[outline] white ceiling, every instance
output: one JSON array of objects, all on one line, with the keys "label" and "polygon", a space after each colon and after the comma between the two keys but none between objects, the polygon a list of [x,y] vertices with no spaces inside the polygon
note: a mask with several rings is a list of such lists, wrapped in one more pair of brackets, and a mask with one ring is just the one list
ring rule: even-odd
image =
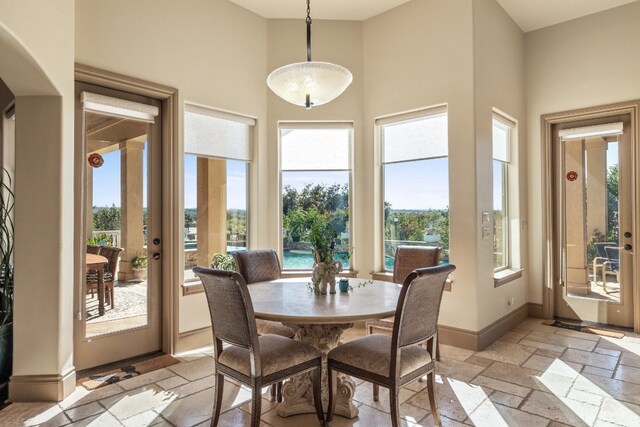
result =
[{"label": "white ceiling", "polygon": [[[530,31],[581,17],[626,4],[637,0],[497,0],[525,33]],[[396,7],[411,0],[311,0],[311,17],[315,19],[354,20],[365,20],[371,17]],[[306,15],[306,0],[230,0],[233,2],[266,18],[278,18],[303,19]]]}]

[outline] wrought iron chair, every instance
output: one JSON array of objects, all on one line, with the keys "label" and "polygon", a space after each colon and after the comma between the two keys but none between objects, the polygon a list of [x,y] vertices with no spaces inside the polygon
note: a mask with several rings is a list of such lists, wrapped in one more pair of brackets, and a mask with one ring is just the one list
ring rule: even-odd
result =
[{"label": "wrought iron chair", "polygon": [[[403,283],[407,276],[414,270],[419,268],[430,267],[438,265],[440,257],[443,247],[406,246],[402,245],[397,247],[394,261],[393,280],[394,283]],[[374,320],[366,322],[367,333],[372,335],[374,329],[393,331],[393,317],[388,319]],[[437,346],[435,356],[439,361],[440,352]]]},{"label": "wrought iron chair", "polygon": [[[378,400],[380,385],[389,389],[391,421],[393,427],[400,425],[399,402],[399,393],[400,387],[426,374],[428,395],[435,425],[441,425],[435,398],[435,361],[432,356],[437,340],[437,325],[443,290],[447,277],[456,267],[450,264],[440,266],[418,269],[412,272],[404,281],[395,314],[393,332],[391,336],[380,334],[368,335],[337,347],[328,353],[329,385],[329,406],[325,425],[330,425],[335,411],[337,388],[337,373],[341,372],[373,383],[374,400]],[[426,348],[421,344],[426,343]]]},{"label": "wrought iron chair", "polygon": [[[241,275],[232,271],[214,270],[209,268],[195,267],[192,271],[201,278],[205,291],[211,318],[214,347],[215,378],[213,411],[211,426],[217,426],[220,413],[223,394],[224,377],[228,376],[251,388],[252,392],[251,426],[259,426],[261,413],[262,387],[278,383],[292,376],[308,372],[312,373],[314,399],[317,418],[322,426],[324,419],[321,396],[321,366],[322,356],[320,351],[302,342],[276,335],[258,336],[253,308],[247,285]],[[230,345],[223,349],[223,342]]]},{"label": "wrought iron chair", "polygon": [[604,248],[608,260],[604,262],[602,266],[602,276],[603,288],[605,292],[608,292],[606,285],[607,282],[606,277],[608,275],[615,275],[617,283],[620,283],[620,247],[614,246],[607,246]]},{"label": "wrought iron chair", "polygon": [[[279,259],[277,253],[271,249],[233,252],[233,257],[236,264],[236,270],[244,279],[248,285],[255,283],[273,280],[281,278],[281,269]],[[289,327],[284,325],[280,322],[257,319],[257,330],[260,335],[273,334],[291,338],[294,336],[294,331]],[[271,397],[280,402],[282,401],[281,390],[282,384],[278,384],[272,388]]]},{"label": "wrought iron chair", "polygon": [[603,268],[608,260],[608,256],[605,248],[610,246],[614,246],[617,244],[614,242],[595,242],[595,246],[597,255],[592,262],[592,267],[593,281],[597,284],[599,269],[602,273],[602,277],[603,287],[606,292],[606,277]]}]

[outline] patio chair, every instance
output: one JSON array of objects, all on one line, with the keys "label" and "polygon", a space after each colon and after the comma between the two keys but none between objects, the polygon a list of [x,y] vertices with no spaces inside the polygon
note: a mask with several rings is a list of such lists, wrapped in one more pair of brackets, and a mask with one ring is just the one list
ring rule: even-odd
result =
[{"label": "patio chair", "polygon": [[[108,301],[112,309],[115,308],[114,288],[114,284],[116,276],[116,272],[118,261],[120,254],[123,250],[122,248],[106,246],[100,246],[98,254],[104,256],[108,261],[108,265],[103,273],[103,277],[105,288],[105,297]],[[87,292],[90,292],[93,297],[93,290],[97,290],[98,280],[97,272],[93,271],[88,271],[86,279]]]},{"label": "patio chair", "polygon": [[[322,356],[320,351],[302,342],[276,335],[258,335],[255,316],[247,285],[241,275],[232,271],[215,270],[208,268],[196,267],[192,270],[202,281],[208,304],[211,319],[214,349],[215,378],[213,411],[211,426],[217,426],[220,413],[223,395],[224,377],[228,376],[250,388],[252,392],[251,415],[251,426],[259,426],[261,413],[262,387],[278,383],[292,376],[308,372],[312,373],[313,395],[317,417],[321,426],[324,420],[321,396],[321,366]],[[230,345],[223,349],[223,343]]]},{"label": "patio chair", "polygon": [[337,388],[337,376],[339,372],[373,383],[374,402],[379,399],[379,386],[389,388],[391,422],[393,427],[400,426],[399,399],[400,387],[426,374],[428,396],[435,425],[441,425],[435,398],[435,361],[432,357],[437,341],[437,324],[443,291],[447,277],[456,267],[450,264],[414,270],[404,281],[397,305],[392,335],[374,334],[365,336],[334,348],[328,355],[329,391],[329,406],[325,425],[330,425],[335,411]]},{"label": "patio chair", "polygon": [[[614,242],[594,242],[595,246],[597,255],[592,262],[592,269],[593,279],[594,283],[597,283],[598,277],[598,270],[602,271],[604,263],[608,261],[608,257],[606,253],[606,247],[610,246],[614,246],[617,244]],[[603,273],[603,289],[604,287],[606,292],[606,289],[605,277]]]},{"label": "patio chair", "polygon": [[[233,257],[236,264],[236,270],[244,279],[248,285],[255,283],[274,280],[281,278],[281,268],[277,253],[271,249],[255,250],[233,252]],[[294,337],[294,331],[289,327],[284,325],[280,322],[257,319],[257,330],[260,335],[272,334],[290,338]],[[281,390],[282,384],[277,384],[272,390],[272,397],[279,402],[282,402]]]},{"label": "patio chair", "polygon": [[603,288],[605,292],[607,292],[606,283],[607,283],[606,276],[609,275],[616,275],[616,282],[620,284],[620,248],[616,246],[607,246],[604,248],[608,260],[603,263],[602,268]]},{"label": "patio chair", "polygon": [[[440,257],[443,247],[406,246],[402,245],[397,247],[394,263],[393,278],[393,283],[403,283],[408,275],[414,270],[419,268],[430,267],[438,265]],[[391,331],[393,330],[393,318],[375,320],[366,322],[367,334],[373,334],[374,327],[376,329]],[[436,360],[439,360],[440,353],[439,348],[436,348]]]}]

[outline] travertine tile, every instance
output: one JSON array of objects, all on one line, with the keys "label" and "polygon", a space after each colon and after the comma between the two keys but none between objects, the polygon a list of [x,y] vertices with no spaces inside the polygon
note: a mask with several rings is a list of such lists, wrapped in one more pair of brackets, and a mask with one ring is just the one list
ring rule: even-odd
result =
[{"label": "travertine tile", "polygon": [[175,375],[159,381],[156,381],[156,385],[157,385],[166,390],[171,389],[173,389],[185,384],[189,382],[188,381],[180,376]]},{"label": "travertine tile", "polygon": [[636,404],[640,404],[640,385],[618,380],[606,378],[588,374],[583,374],[576,379],[573,388],[590,393],[596,394],[605,397],[611,397],[617,400]]},{"label": "travertine tile", "polygon": [[553,358],[536,355],[532,355],[522,366],[526,368],[568,377],[569,378],[576,378],[582,370],[583,365],[570,362],[566,362]]},{"label": "travertine tile", "polygon": [[513,426],[542,427],[548,424],[549,420],[545,418],[499,404],[495,404],[488,399],[474,411],[469,417],[476,426],[504,427]]},{"label": "travertine tile", "polygon": [[624,404],[609,398],[605,398],[600,412],[598,416],[598,421],[615,424],[615,425],[620,426],[636,427],[640,425],[640,406],[627,403]]},{"label": "travertine tile", "polygon": [[614,371],[612,370],[604,369],[596,367],[585,365],[582,372],[584,374],[590,374],[600,376],[607,378],[612,378]]},{"label": "travertine tile", "polygon": [[[170,402],[166,407],[161,410],[156,411],[171,423],[175,425],[186,426],[191,426],[211,418],[213,409],[212,407],[213,399],[213,394],[212,390],[205,390],[198,393]],[[230,407],[226,394],[222,407],[223,411]]]},{"label": "travertine tile", "polygon": [[580,425],[585,424],[590,426],[594,423],[600,407],[592,405],[567,398],[556,396],[552,394],[539,391],[534,391],[525,401],[521,408],[521,410],[534,414],[540,414],[547,418],[563,423],[571,425]]},{"label": "travertine tile", "polygon": [[205,357],[204,357],[190,361],[170,366],[167,368],[176,374],[190,381],[193,381],[214,374],[214,363],[213,358]]},{"label": "travertine tile", "polygon": [[640,384],[640,368],[633,367],[624,365],[619,365],[615,372],[614,379],[630,382],[637,384]]},{"label": "travertine tile", "polygon": [[[356,387],[356,391],[354,396],[354,400],[383,411],[388,412],[389,410],[389,390],[380,386],[379,399],[377,402],[373,400],[373,387],[371,383],[366,382]],[[416,392],[412,390],[404,387],[400,389],[399,396],[399,403],[401,404],[414,395]],[[421,393],[427,394],[426,388]]]},{"label": "travertine tile", "polygon": [[611,356],[617,357],[621,356],[622,351],[620,350],[616,350],[597,346],[594,350],[594,352]]},{"label": "travertine tile", "polygon": [[511,407],[516,408],[521,404],[524,399],[521,397],[499,391],[496,391],[490,395],[489,398],[493,403]]},{"label": "travertine tile", "polygon": [[495,390],[523,398],[527,396],[530,393],[531,389],[497,379],[486,377],[481,375],[474,379],[472,383]]},{"label": "travertine tile", "polygon": [[607,369],[615,369],[618,359],[617,357],[611,356],[585,351],[574,349],[569,349],[559,358],[563,361],[577,363]]},{"label": "travertine tile", "polygon": [[474,355],[465,360],[468,363],[474,364],[479,366],[486,367],[490,366],[494,361],[494,360],[481,357]]},{"label": "travertine tile", "polygon": [[[536,349],[552,352],[551,354],[555,354],[560,355],[566,348],[561,346],[550,344],[543,342],[536,341],[530,340],[526,337],[520,341],[520,344],[529,347],[538,348]],[[542,354],[545,355],[551,355],[549,354]]]},{"label": "travertine tile", "polygon": [[561,335],[578,338],[590,341],[598,342],[600,340],[600,336],[595,334],[586,333],[586,332],[575,331],[567,329],[557,328],[556,334]]},{"label": "travertine tile", "polygon": [[107,408],[117,419],[124,420],[131,417],[153,409],[157,409],[161,411],[173,401],[179,397],[170,391],[166,391],[155,385],[148,385],[140,388],[124,392],[124,393],[101,400],[100,404]]},{"label": "travertine tile", "polygon": [[11,404],[0,411],[0,425],[13,426],[27,426],[46,425],[52,427],[56,427],[67,424],[70,422],[68,417],[63,413],[61,408],[56,403],[41,403],[43,402],[27,403],[19,402]]},{"label": "travertine tile", "polygon": [[620,364],[622,365],[636,367],[640,367],[640,351],[638,354],[626,351],[621,354]]},{"label": "travertine tile", "polygon": [[555,328],[547,325],[543,325],[541,319],[529,318],[519,324],[513,331],[523,331],[527,332],[534,331],[540,331],[548,333],[555,333]]},{"label": "travertine tile", "polygon": [[499,362],[497,362],[484,370],[482,374],[483,376],[507,382],[528,388],[539,389],[540,387],[540,381],[536,378],[542,374],[542,372],[516,366]]},{"label": "travertine tile", "polygon": [[[462,423],[444,416],[440,414],[441,426],[444,427],[465,427],[471,424]],[[435,425],[432,414],[426,416],[419,422],[418,426],[423,427],[434,427]]]},{"label": "travertine tile", "polygon": [[[194,381],[187,382],[174,388],[169,389],[180,397],[185,397],[196,393],[206,389],[212,389],[215,383],[215,375],[211,375]],[[224,388],[230,387],[233,389],[238,387],[238,385],[225,380]]]},{"label": "travertine tile", "polygon": [[555,351],[541,348],[537,348],[535,354],[538,355],[546,357],[555,358],[559,358],[564,350],[560,351]]},{"label": "travertine tile", "polygon": [[117,383],[98,388],[94,390],[89,391],[81,387],[77,388],[75,392],[61,403],[61,407],[65,409],[73,408],[79,406],[85,405],[92,402],[97,401],[122,393],[125,390]]},{"label": "travertine tile", "polygon": [[436,362],[436,371],[439,375],[450,378],[454,378],[463,381],[469,381],[478,375],[485,369],[484,367],[461,361],[450,359],[442,359],[442,362]]},{"label": "travertine tile", "polygon": [[114,415],[107,411],[97,415],[81,420],[72,424],[73,427],[92,427],[96,426],[103,427],[120,427],[123,425]]},{"label": "travertine tile", "polygon": [[587,403],[592,405],[599,406],[602,404],[603,397],[595,394],[589,393],[577,389],[573,389],[568,393],[567,398],[581,402]]},{"label": "travertine tile", "polygon": [[73,422],[96,415],[97,415],[107,410],[97,402],[93,402],[86,405],[78,406],[71,409],[65,411],[66,414]]},{"label": "travertine tile", "polygon": [[528,332],[520,331],[509,331],[499,338],[500,341],[510,342],[513,343],[517,343],[526,336]]},{"label": "travertine tile", "polygon": [[152,426],[159,427],[169,427],[173,425],[168,422],[160,415],[156,412],[152,410],[147,411],[121,421],[125,427],[138,427],[143,426],[148,427]]},{"label": "travertine tile", "polygon": [[441,358],[453,359],[463,361],[467,359],[472,356],[475,352],[474,351],[460,348],[440,343],[440,354]]},{"label": "travertine tile", "polygon": [[517,344],[501,341],[496,341],[484,350],[476,353],[477,356],[515,365],[520,365],[531,356],[535,349]]},{"label": "travertine tile", "polygon": [[174,373],[165,368],[146,373],[132,378],[125,381],[121,381],[120,385],[123,389],[128,390],[134,389],[148,384],[154,383],[161,380],[174,376]]},{"label": "travertine tile", "polygon": [[535,341],[556,346],[582,350],[587,351],[591,351],[596,347],[596,342],[578,338],[551,333],[546,333],[535,331],[526,336],[526,341]]}]

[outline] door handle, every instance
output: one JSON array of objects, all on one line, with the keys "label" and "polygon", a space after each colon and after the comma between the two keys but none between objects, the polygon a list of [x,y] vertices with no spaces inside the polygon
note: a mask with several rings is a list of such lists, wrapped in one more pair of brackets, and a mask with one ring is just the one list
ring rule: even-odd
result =
[{"label": "door handle", "polygon": [[154,260],[160,260],[161,256],[162,255],[158,252],[154,252],[156,253],[153,253],[152,258]]}]

